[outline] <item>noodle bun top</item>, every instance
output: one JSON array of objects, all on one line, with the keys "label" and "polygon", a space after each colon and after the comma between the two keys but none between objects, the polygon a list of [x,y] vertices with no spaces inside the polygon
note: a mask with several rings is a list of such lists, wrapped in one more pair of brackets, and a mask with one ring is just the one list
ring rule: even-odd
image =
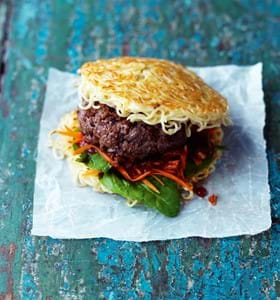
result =
[{"label": "noodle bun top", "polygon": [[[181,65],[165,60],[149,58],[131,57],[119,57],[121,58],[103,59],[92,62],[88,62],[83,65],[80,70],[81,78],[79,85],[79,91],[81,98],[80,109],[88,109],[92,107],[98,108],[98,104],[102,103],[114,108],[120,117],[125,117],[132,122],[138,121],[142,121],[150,125],[161,124],[163,131],[168,134],[173,134],[181,128],[182,124],[186,124],[186,131],[192,125],[196,125],[199,130],[230,124],[228,104],[225,98],[216,91],[210,87],[199,77],[194,73]],[[190,131],[186,135],[190,135]]]}]

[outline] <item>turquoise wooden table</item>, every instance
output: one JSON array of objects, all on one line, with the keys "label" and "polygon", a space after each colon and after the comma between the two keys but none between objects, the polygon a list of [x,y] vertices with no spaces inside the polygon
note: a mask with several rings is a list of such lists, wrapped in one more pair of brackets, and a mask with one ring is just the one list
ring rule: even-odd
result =
[{"label": "turquoise wooden table", "polygon": [[[280,299],[280,77],[280,1],[226,1],[171,1],[166,0],[132,1],[59,1],[13,0],[0,3],[0,57],[1,61],[0,138],[0,299],[253,299]],[[273,225],[270,230],[259,235],[220,239],[210,239],[194,238],[147,243],[120,242],[107,239],[71,240],[59,240],[31,236],[33,195],[36,152],[40,119],[44,98],[48,68],[53,67],[73,72],[85,61],[108,56],[131,55],[148,56],[172,59],[184,64],[198,66],[224,64],[253,64],[260,61],[264,63],[263,79],[267,117],[265,129],[273,221]]]}]

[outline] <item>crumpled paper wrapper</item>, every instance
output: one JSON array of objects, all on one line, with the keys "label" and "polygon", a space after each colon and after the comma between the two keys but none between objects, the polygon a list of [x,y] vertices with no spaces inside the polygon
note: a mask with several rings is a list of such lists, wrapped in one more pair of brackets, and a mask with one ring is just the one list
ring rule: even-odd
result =
[{"label": "crumpled paper wrapper", "polygon": [[268,183],[268,171],[263,133],[265,115],[262,86],[262,66],[260,63],[253,66],[243,67],[230,65],[226,66],[191,68],[211,86],[216,89],[229,100],[231,115],[234,125],[225,129],[225,136],[223,144],[228,146],[229,151],[225,151],[217,166],[216,170],[205,183],[206,190],[219,196],[217,206],[212,206],[206,199],[196,197],[185,205],[178,216],[174,218],[168,218],[151,209],[143,207],[129,208],[122,197],[115,195],[95,193],[90,187],[81,188],[74,186],[66,161],[56,160],[48,146],[48,132],[56,128],[62,115],[76,108],[78,103],[78,97],[75,86],[77,79],[76,75],[50,69],[45,100],[40,129],[34,199],[32,235],[49,236],[56,238],[88,238],[105,237],[119,240],[138,241],[162,240],[197,236],[210,238],[233,236],[247,234],[256,234],[265,230],[271,226],[270,204],[270,193]]}]

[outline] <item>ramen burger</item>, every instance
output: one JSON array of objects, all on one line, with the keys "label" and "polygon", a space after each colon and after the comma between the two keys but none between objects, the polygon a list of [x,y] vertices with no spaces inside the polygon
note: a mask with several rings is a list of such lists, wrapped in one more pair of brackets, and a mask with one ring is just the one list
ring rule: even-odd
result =
[{"label": "ramen burger", "polygon": [[57,156],[67,158],[76,183],[81,186],[91,186],[96,191],[122,195],[129,206],[141,205],[154,209],[167,216],[172,217],[178,214],[184,200],[192,198],[194,187],[198,181],[206,178],[214,170],[216,161],[220,157],[223,132],[221,127],[230,123],[228,112],[228,104],[225,98],[206,84],[201,78],[187,68],[169,61],[149,58],[121,57],[122,58],[104,59],[86,63],[80,69],[80,79],[78,89],[80,98],[77,102],[77,109],[63,116],[58,128],[52,132],[52,146]]}]

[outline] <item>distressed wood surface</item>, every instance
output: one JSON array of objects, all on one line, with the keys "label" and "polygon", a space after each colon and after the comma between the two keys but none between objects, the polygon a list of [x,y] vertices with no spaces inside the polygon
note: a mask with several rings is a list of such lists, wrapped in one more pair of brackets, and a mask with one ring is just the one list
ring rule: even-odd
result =
[{"label": "distressed wood surface", "polygon": [[[279,223],[280,213],[280,142],[279,138],[280,116],[280,1],[168,1],[162,0],[136,1],[35,1],[17,1],[0,3],[1,52],[0,152],[0,299],[252,299],[280,299],[280,227]],[[172,59],[187,65],[247,64],[264,61],[264,87],[267,117],[265,131],[268,147],[269,177],[274,224],[271,230],[253,237],[248,236],[222,239],[210,239],[192,238],[169,241],[143,243],[119,242],[108,239],[70,240],[57,240],[30,236],[32,220],[32,201],[34,184],[36,148],[48,69],[54,67],[73,72],[85,61],[101,57],[110,57],[124,54],[150,56]]]}]

